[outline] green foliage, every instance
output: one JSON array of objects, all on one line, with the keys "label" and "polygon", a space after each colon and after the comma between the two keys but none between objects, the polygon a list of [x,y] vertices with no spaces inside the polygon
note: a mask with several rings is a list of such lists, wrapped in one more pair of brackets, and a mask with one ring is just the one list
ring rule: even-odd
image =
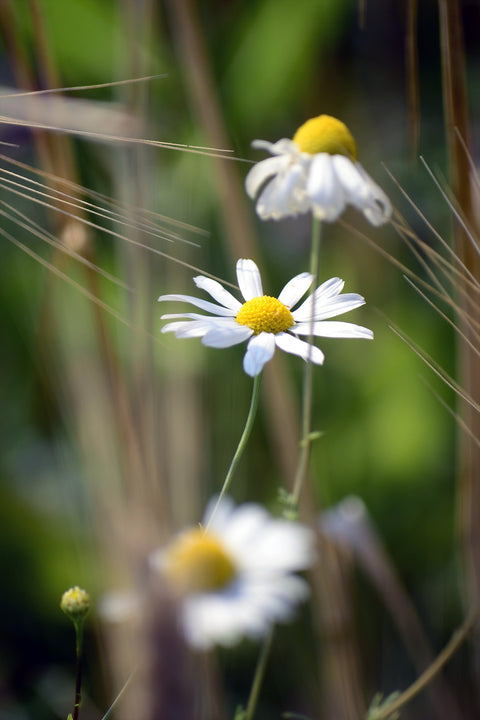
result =
[{"label": "green foliage", "polygon": [[[231,43],[233,47],[223,78],[227,103],[235,113],[238,122],[247,128],[266,129],[280,125],[275,117],[280,109],[280,117],[287,117],[287,108],[301,105],[301,99],[310,84],[317,82],[318,67],[328,63],[328,53],[341,36],[353,5],[350,0],[330,0],[315,3],[305,0],[293,3],[288,0],[266,0],[255,4],[235,31]],[[285,46],[287,52],[278,52],[281,45]]]},{"label": "green foliage", "polygon": [[[5,559],[0,654],[13,688],[20,666],[26,678],[35,677],[43,663],[31,650],[38,632],[57,637],[56,605],[60,590],[79,579],[100,594],[106,589],[101,543],[114,555],[115,543],[98,518],[128,494],[125,483],[131,475],[151,499],[137,474],[146,469],[153,485],[171,474],[160,510],[152,501],[157,524],[148,542],[164,540],[163,514],[175,498],[178,504],[171,528],[193,518],[204,499],[219,489],[247,413],[250,384],[241,371],[242,348],[214,351],[193,340],[183,343],[161,335],[157,296],[162,292],[193,293],[192,276],[205,269],[233,283],[236,254],[225,219],[228,214],[215,160],[200,154],[146,147],[137,165],[133,148],[79,142],[73,146],[80,184],[199,227],[200,232],[172,227],[193,245],[156,238],[109,222],[127,241],[92,230],[92,259],[128,285],[125,290],[100,277],[90,286],[84,268],[56,253],[19,225],[2,218],[3,228],[69,277],[61,280],[2,236],[0,254],[0,323],[2,327],[0,403],[0,548]],[[367,295],[360,322],[375,330],[373,343],[321,341],[327,363],[315,371],[314,425],[311,464],[314,493],[326,509],[353,492],[363,498],[401,576],[428,612],[435,646],[444,628],[435,626],[435,620],[455,611],[458,600],[454,522],[456,424],[434,395],[454,406],[452,395],[419,357],[388,328],[390,321],[451,372],[455,362],[453,330],[406,285],[401,270],[343,227],[327,227],[322,251],[322,279],[337,274],[346,279],[346,289]],[[404,83],[397,84],[392,70],[388,98],[380,81],[381,68],[403,67],[404,32],[391,2],[384,13],[367,7],[366,30],[358,29],[357,4],[350,0],[258,0],[246,3],[214,3],[199,3],[200,22],[208,18],[207,55],[229,145],[252,158],[250,142],[257,137],[273,140],[293,132],[308,114],[344,107],[353,133],[361,132],[361,158],[381,157],[428,212],[428,219],[447,233],[451,212],[416,165],[408,167]],[[49,54],[61,86],[125,80],[137,68],[168,73],[168,78],[143,85],[146,137],[198,146],[214,144],[189,90],[199,79],[186,77],[178,29],[161,2],[149,18],[134,15],[143,4],[130,3],[138,28],[124,12],[127,4],[110,0],[38,0]],[[277,503],[284,517],[296,517],[275,425],[275,410],[263,402],[233,494]],[[265,259],[272,292],[294,274],[307,269],[309,228],[306,220],[258,223],[251,203],[242,196],[258,263]],[[33,75],[44,83],[38,28],[27,0],[11,2],[15,23],[10,36],[23,49]],[[425,279],[429,276],[389,229],[372,230],[355,214],[347,219],[391,255]],[[1,200],[13,204],[55,237],[63,237],[56,215],[2,189]],[[422,146],[434,158],[445,156],[436,104],[424,108]],[[12,157],[44,167],[33,136],[5,127],[5,139],[20,147],[7,150]],[[288,411],[297,418],[302,367],[295,357],[282,360]],[[127,322],[123,325],[105,312],[101,328],[94,306],[72,283],[94,291]],[[82,95],[95,102],[130,103],[130,91],[110,87]],[[375,162],[370,169],[398,203],[404,202]],[[374,699],[367,718],[374,720],[397,695]],[[422,73],[438,82],[438,58],[423,57]],[[286,702],[290,700],[288,653],[285,668],[276,668]],[[402,210],[422,238],[430,236],[408,204]],[[153,246],[174,260],[131,248],[130,238]],[[83,426],[76,412],[96,400],[98,409]],[[381,628],[368,642],[371,656],[382,651]],[[4,41],[2,62],[13,79],[16,68]],[[283,443],[296,445],[295,422],[284,429]],[[318,681],[312,669],[304,696],[316,694]],[[241,193],[247,164],[233,164]],[[274,700],[266,700],[264,718],[278,717]],[[296,642],[307,657],[310,639],[299,633]],[[306,714],[285,713],[286,718],[316,717],[305,700]],[[136,538],[138,516],[124,525]],[[103,447],[87,445],[95,435],[105,437]],[[120,375],[121,403],[111,400]],[[23,688],[14,688],[19,705],[26,702]],[[133,445],[136,465],[124,460]],[[175,444],[177,460],[163,460]],[[99,486],[111,502],[101,507]],[[147,332],[130,332],[129,323]]]}]

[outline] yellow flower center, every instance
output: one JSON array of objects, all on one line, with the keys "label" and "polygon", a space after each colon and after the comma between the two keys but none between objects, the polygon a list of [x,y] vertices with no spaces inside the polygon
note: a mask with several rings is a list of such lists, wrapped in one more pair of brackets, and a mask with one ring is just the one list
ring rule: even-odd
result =
[{"label": "yellow flower center", "polygon": [[294,320],[292,314],[288,308],[275,297],[265,296],[256,297],[244,303],[237,315],[235,319],[237,323],[250,327],[256,335],[262,332],[274,333],[274,334],[288,330],[294,325]]},{"label": "yellow flower center", "polygon": [[293,140],[299,147],[301,151],[311,154],[324,153],[344,155],[356,161],[358,156],[356,144],[354,139],[346,125],[336,118],[326,115],[321,115],[304,123],[295,133]]},{"label": "yellow flower center", "polygon": [[191,593],[198,592],[206,592],[220,589],[228,585],[236,575],[236,567],[221,541],[214,534],[204,531],[201,527],[184,532],[177,538],[165,552],[165,571],[167,575],[181,592]]}]

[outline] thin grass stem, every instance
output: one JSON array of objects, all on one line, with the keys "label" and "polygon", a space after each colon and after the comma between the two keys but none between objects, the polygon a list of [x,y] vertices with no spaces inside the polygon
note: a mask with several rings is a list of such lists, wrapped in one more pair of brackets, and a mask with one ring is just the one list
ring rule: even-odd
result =
[{"label": "thin grass stem", "polygon": [[388,703],[384,708],[376,711],[374,716],[375,720],[387,720],[397,711],[409,702],[421,692],[436,676],[443,667],[453,656],[468,636],[478,620],[479,608],[475,607],[468,615],[461,627],[457,629],[445,647],[436,658],[414,683],[413,683],[392,702]]},{"label": "thin grass stem", "polygon": [[252,720],[256,709],[261,687],[263,681],[274,634],[274,626],[269,631],[261,651],[257,664],[253,680],[244,720]]},{"label": "thin grass stem", "polygon": [[251,433],[258,408],[260,394],[261,378],[261,373],[254,378],[250,406],[245,426],[243,432],[236,450],[226,475],[223,485],[212,513],[205,529],[207,530],[223,498],[229,489],[233,475],[237,467],[242,456]]},{"label": "thin grass stem", "polygon": [[78,720],[80,710],[81,702],[82,667],[83,647],[83,632],[84,624],[83,619],[74,622],[76,641],[76,673],[75,692],[74,707],[72,716],[72,720]]}]

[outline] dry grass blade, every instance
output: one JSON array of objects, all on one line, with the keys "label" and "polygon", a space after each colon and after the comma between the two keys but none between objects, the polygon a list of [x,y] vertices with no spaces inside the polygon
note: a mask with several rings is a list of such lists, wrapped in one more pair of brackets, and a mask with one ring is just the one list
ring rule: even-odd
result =
[{"label": "dry grass blade", "polygon": [[168,77],[166,74],[160,74],[158,75],[151,75],[143,77],[133,78],[94,84],[43,89],[39,90],[23,91],[18,90],[10,93],[11,94],[0,93],[0,98],[28,96],[35,95],[35,96],[46,95],[54,93],[59,93],[85,91],[130,85],[135,83],[150,82],[156,79],[162,79]]},{"label": "dry grass blade", "polygon": [[[184,230],[207,237],[209,232],[191,224],[170,217],[146,208],[140,208],[93,190],[67,179],[13,159],[0,153],[0,160],[33,174],[48,181],[49,186],[62,187],[71,191],[71,196],[78,200],[79,194],[96,200],[104,206],[115,208],[125,214],[143,218],[144,222],[148,223],[148,218],[154,227],[159,222]],[[96,206],[84,201],[85,208]]]},{"label": "dry grass blade", "polygon": [[[26,188],[28,192],[23,192],[13,187],[9,184],[0,183],[0,188],[32,202],[36,204],[54,211],[86,226],[123,241],[128,244],[135,247],[191,270],[196,273],[201,273],[222,281],[226,285],[236,288],[235,284],[227,282],[208,272],[171,254],[165,252],[114,230],[100,225],[83,217],[78,217],[77,213],[60,208],[51,202],[31,195],[32,189],[28,187]],[[75,210],[83,206],[81,204],[71,201],[63,201]],[[150,231],[145,231],[142,227],[136,228],[158,237],[162,237],[162,233],[154,233]],[[45,194],[48,198],[57,200],[56,196]],[[103,216],[103,211],[98,210],[96,214]],[[168,238],[173,240],[176,238]]]},{"label": "dry grass blade", "polygon": [[0,210],[0,214],[7,219],[18,225],[57,250],[64,253],[73,259],[97,273],[121,288],[132,291],[126,283],[97,265],[81,254],[59,241],[56,237],[49,233],[40,225],[14,207],[0,200],[0,204],[7,208],[12,212]]},{"label": "dry grass blade", "polygon": [[136,330],[137,328],[130,323],[121,315],[95,295],[70,277],[52,263],[46,260],[37,253],[36,253],[2,228],[0,228],[0,234],[21,250],[26,254],[35,260],[41,265],[46,268],[52,273],[72,286],[85,296],[101,309],[123,324]]},{"label": "dry grass blade", "polygon": [[436,375],[474,410],[480,414],[480,403],[475,402],[465,391],[459,383],[457,382],[430,356],[412,340],[407,337],[399,328],[390,323],[389,326],[392,331],[419,357]]},{"label": "dry grass blade", "polygon": [[[166,232],[162,230],[154,229],[153,223],[139,222],[134,223],[128,219],[128,216],[103,208],[100,209],[92,203],[85,202],[75,196],[70,196],[56,189],[47,188],[39,183],[29,180],[26,183],[24,178],[15,173],[0,170],[3,175],[3,189],[7,190],[10,186],[25,189],[32,194],[31,200],[35,196],[46,197],[52,199],[56,204],[66,205],[70,208],[74,208],[95,215],[104,219],[113,221],[118,224],[141,231],[146,234],[170,242],[183,242],[195,245],[196,244],[183,238],[177,233]],[[18,182],[5,175],[10,175],[17,178],[21,178],[23,183]],[[32,184],[43,188],[43,191],[33,187],[28,187]]]}]

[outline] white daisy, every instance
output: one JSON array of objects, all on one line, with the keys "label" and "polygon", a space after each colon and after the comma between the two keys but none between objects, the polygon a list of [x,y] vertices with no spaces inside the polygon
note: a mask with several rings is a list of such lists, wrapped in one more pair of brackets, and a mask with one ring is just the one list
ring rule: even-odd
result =
[{"label": "white daisy", "polygon": [[345,322],[327,320],[363,305],[365,301],[363,297],[355,293],[340,294],[345,283],[339,278],[331,278],[315,290],[295,311],[291,309],[306,292],[314,280],[310,273],[301,273],[288,282],[277,298],[264,295],[259,271],[253,260],[239,259],[236,268],[239,287],[245,301],[243,304],[238,300],[218,282],[205,276],[198,276],[193,279],[197,286],[210,294],[219,304],[186,295],[172,294],[159,296],[158,301],[178,301],[187,302],[215,315],[210,316],[194,313],[171,314],[163,315],[162,319],[174,320],[163,327],[162,332],[174,332],[177,338],[200,337],[204,345],[223,349],[249,340],[242,365],[247,374],[254,377],[260,373],[267,362],[273,357],[276,347],[317,364],[323,364],[324,355],[321,349],[297,337],[313,335],[323,337],[373,339],[373,332],[365,327]]},{"label": "white daisy", "polygon": [[264,508],[255,504],[246,504],[236,507],[231,499],[224,497],[212,515],[213,503],[206,509],[205,528],[199,527],[187,530],[175,537],[168,546],[153,553],[150,558],[150,565],[180,598],[180,618],[187,641],[197,649],[207,649],[216,644],[231,646],[243,637],[259,638],[265,635],[273,623],[291,620],[296,604],[305,599],[309,592],[307,582],[293,573],[310,567],[314,559],[313,534],[309,529],[294,522],[272,518]]},{"label": "white daisy", "polygon": [[259,140],[252,142],[253,147],[264,149],[270,152],[273,156],[254,165],[247,175],[245,183],[247,194],[253,199],[258,196],[256,207],[258,215],[263,219],[279,219],[300,214],[311,210],[316,218],[330,222],[336,221],[349,203],[360,210],[371,224],[377,226],[389,221],[392,210],[389,199],[358,162],[356,143],[348,128],[340,121],[327,115],[321,115],[308,121],[298,129],[292,140],[283,138],[275,143]]}]

